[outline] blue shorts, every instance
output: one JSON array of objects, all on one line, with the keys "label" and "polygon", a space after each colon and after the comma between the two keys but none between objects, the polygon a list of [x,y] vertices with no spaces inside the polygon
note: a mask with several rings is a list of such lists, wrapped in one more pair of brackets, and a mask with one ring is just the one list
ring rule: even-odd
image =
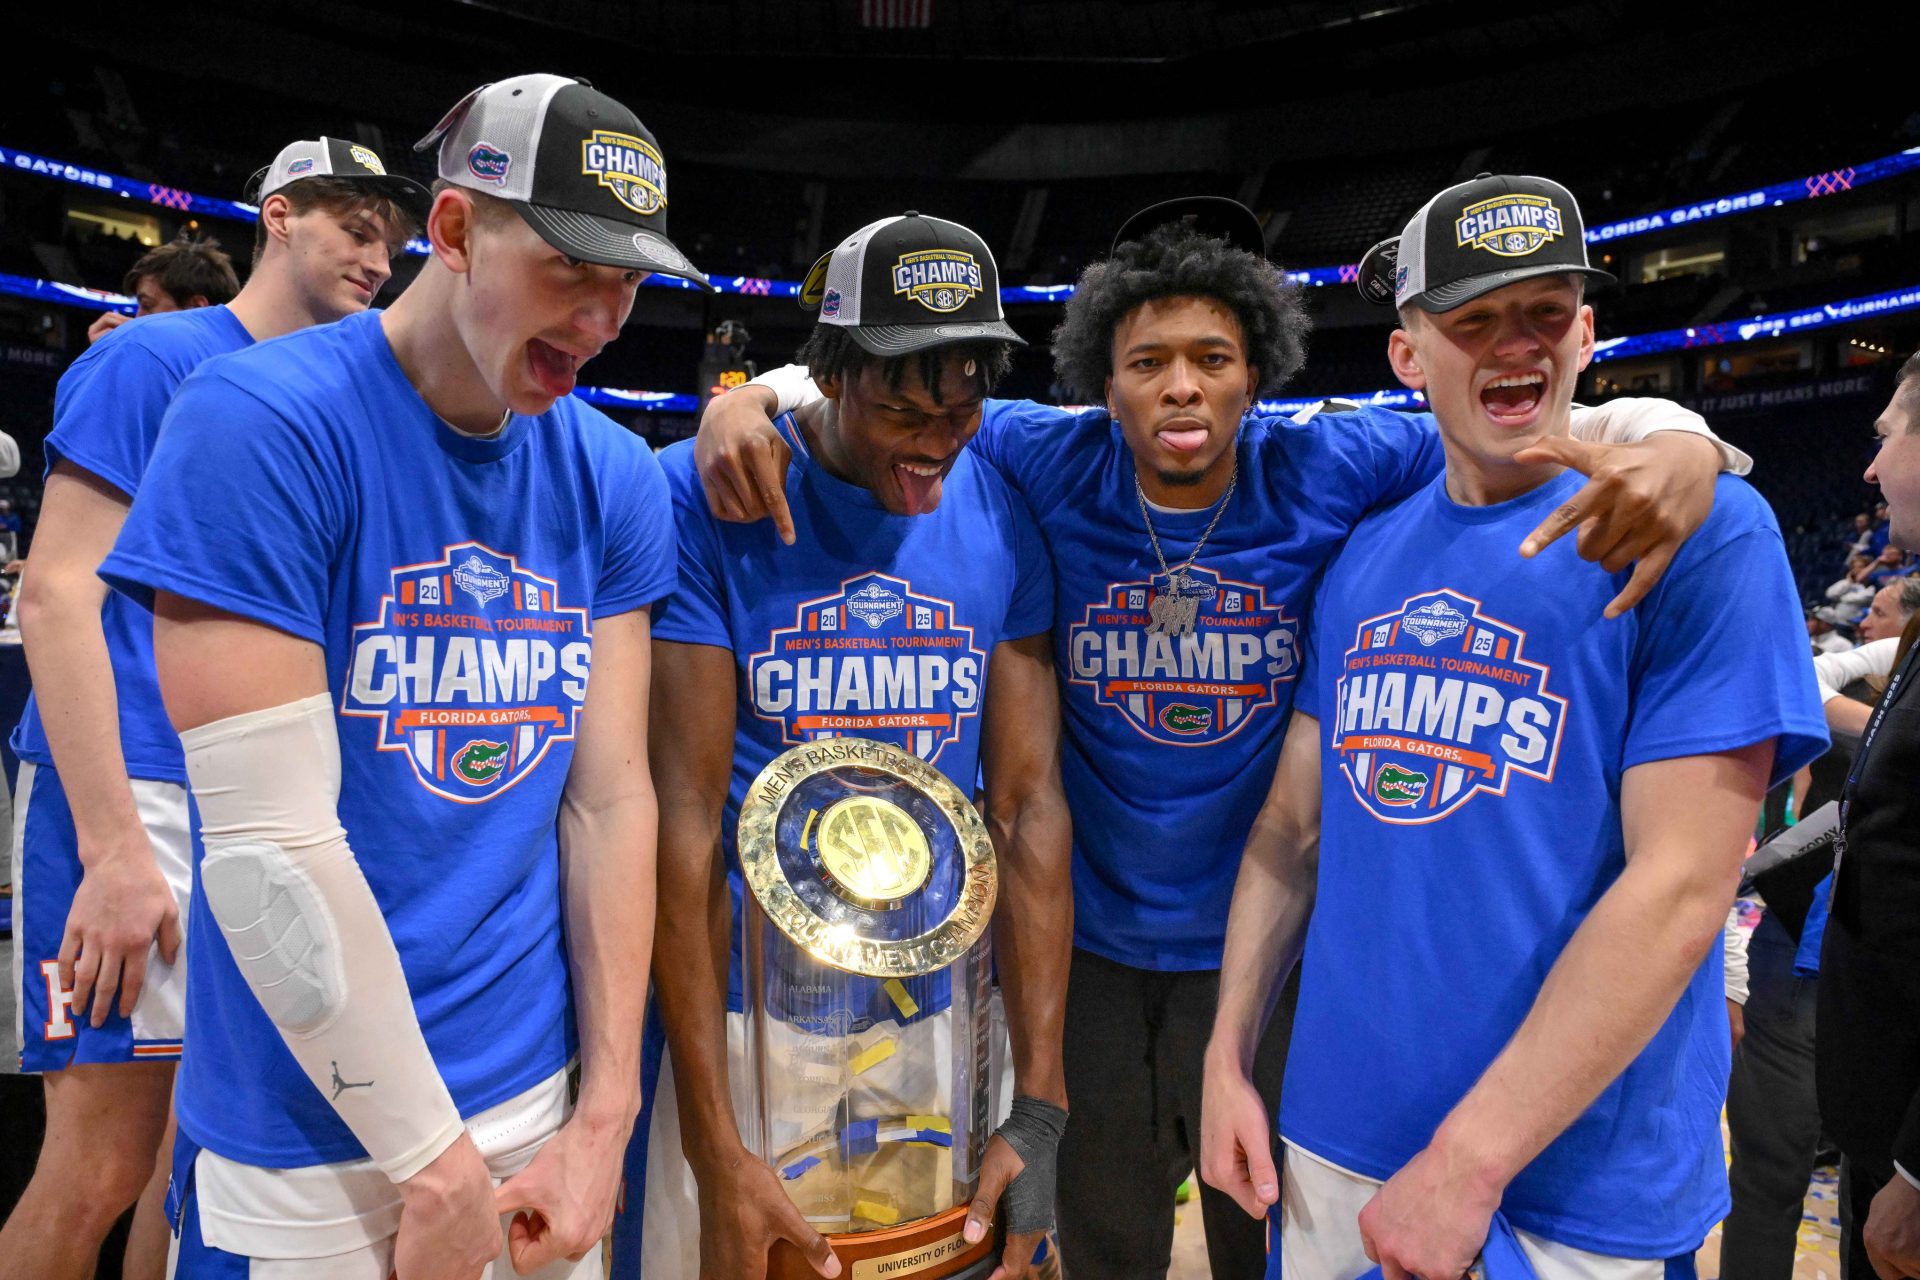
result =
[{"label": "blue shorts", "polygon": [[[76,1064],[178,1059],[183,1035],[185,990],[185,941],[173,966],[161,961],[157,945],[150,948],[144,986],[131,1017],[120,1016],[117,1006],[99,1029],[71,1008],[71,992],[61,985],[57,961],[67,920],[82,873],[73,818],[61,780],[52,766],[21,762],[15,808],[13,868],[13,962],[18,991],[20,1070],[30,1073],[57,1071]],[[150,839],[156,860],[174,892],[184,928],[191,885],[190,819],[186,787],[170,782],[136,779],[131,781],[137,811]]]}]

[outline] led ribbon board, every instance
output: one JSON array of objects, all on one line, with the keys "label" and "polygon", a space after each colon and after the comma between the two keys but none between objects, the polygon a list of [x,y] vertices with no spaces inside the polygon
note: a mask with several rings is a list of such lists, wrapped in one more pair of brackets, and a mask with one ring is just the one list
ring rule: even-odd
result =
[{"label": "led ribbon board", "polygon": [[[1702,221],[1848,191],[1920,168],[1920,146],[1888,156],[1739,193],[1701,200],[1594,227],[1585,232],[1589,243],[1611,242]],[[0,163],[14,170],[85,186],[104,193],[142,200],[168,208],[245,222],[258,220],[255,206],[146,182],[0,146]],[[748,296],[799,297],[801,282],[740,276],[712,279],[718,292]],[[1003,304],[1061,304],[1075,291],[1072,284],[1045,286],[1005,286],[1001,291]],[[1351,285],[1357,280],[1357,263],[1287,271],[1288,279],[1309,287]],[[655,275],[645,282],[650,287],[693,290],[699,287],[685,279]],[[417,238],[408,242],[407,251],[419,257],[431,252],[427,242]]]}]

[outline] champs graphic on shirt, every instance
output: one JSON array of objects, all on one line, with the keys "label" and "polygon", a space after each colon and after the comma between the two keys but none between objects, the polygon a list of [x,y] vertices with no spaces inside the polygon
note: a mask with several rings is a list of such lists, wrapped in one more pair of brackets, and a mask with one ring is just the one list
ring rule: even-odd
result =
[{"label": "champs graphic on shirt", "polygon": [[979,712],[986,655],[975,645],[973,628],[957,624],[950,601],[914,593],[909,581],[875,572],[845,580],[835,593],[799,603],[793,627],[773,631],[768,648],[751,657],[748,672],[752,709],[760,719],[780,724],[784,743],[794,744],[830,736],[855,735],[897,744],[932,763],[966,718]]},{"label": "champs graphic on shirt", "polygon": [[538,766],[552,743],[574,738],[591,665],[591,632],[586,609],[564,607],[558,583],[522,568],[514,556],[469,541],[446,549],[439,561],[394,567],[376,619],[353,627],[352,658],[340,714],[380,720],[379,750],[403,752],[420,784],[438,796],[463,803],[480,803],[506,792]]},{"label": "champs graphic on shirt", "polygon": [[1098,704],[1115,708],[1138,731],[1152,740],[1176,746],[1202,746],[1229,738],[1246,725],[1257,711],[1277,705],[1279,685],[1296,679],[1299,663],[1299,623],[1281,603],[1269,603],[1262,587],[1225,578],[1197,566],[1188,572],[1203,592],[1192,634],[1177,636],[1148,632],[1151,603],[1166,586],[1166,577],[1111,585],[1106,600],[1087,606],[1082,619],[1069,628],[1070,682],[1092,688]]},{"label": "champs graphic on shirt", "polygon": [[1394,824],[1426,823],[1443,819],[1480,792],[1503,797],[1514,772],[1551,782],[1564,726],[1567,700],[1546,691],[1550,667],[1522,658],[1525,632],[1479,612],[1481,603],[1448,589],[1410,597],[1398,610],[1359,623],[1352,647],[1342,656],[1334,713],[1325,729],[1356,798],[1375,817]]}]

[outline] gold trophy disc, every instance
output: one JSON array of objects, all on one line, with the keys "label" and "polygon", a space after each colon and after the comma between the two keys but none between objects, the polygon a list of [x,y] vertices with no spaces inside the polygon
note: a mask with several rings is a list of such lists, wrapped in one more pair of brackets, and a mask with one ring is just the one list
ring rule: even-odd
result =
[{"label": "gold trophy disc", "polygon": [[[743,877],[760,909],[788,940],[814,959],[840,971],[875,978],[906,978],[930,973],[957,963],[988,928],[997,892],[997,874],[991,840],[969,797],[934,766],[893,746],[862,738],[835,737],[793,747],[767,764],[749,789],[738,818],[737,847]],[[847,771],[912,789],[952,833],[960,886],[944,915],[910,938],[865,937],[856,923],[818,909],[798,882],[790,882],[775,839],[787,800],[816,776]],[[924,891],[933,878],[933,844],[909,810],[877,795],[840,795],[801,830],[788,829],[813,870],[813,886],[822,886],[818,870],[825,869],[833,892],[852,908],[885,908]]]},{"label": "gold trophy disc", "polygon": [[851,796],[830,806],[818,825],[815,852],[835,887],[864,906],[883,907],[897,902],[922,886],[931,872],[931,851],[921,828],[894,803],[872,796]]}]

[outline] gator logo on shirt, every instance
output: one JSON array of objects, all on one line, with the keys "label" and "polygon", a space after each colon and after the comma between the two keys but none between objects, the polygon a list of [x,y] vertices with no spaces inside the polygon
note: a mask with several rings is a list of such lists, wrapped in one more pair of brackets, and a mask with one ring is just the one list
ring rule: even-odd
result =
[{"label": "gator logo on shirt", "polygon": [[748,659],[748,677],[754,714],[781,727],[783,742],[791,745],[830,736],[859,736],[896,744],[930,762],[960,733],[965,718],[978,714],[987,656],[975,645],[972,628],[956,623],[951,601],[915,593],[908,581],[877,572],[845,580],[834,593],[798,603],[793,627],[774,630],[767,648]]},{"label": "gator logo on shirt", "polygon": [[1358,623],[1353,646],[1342,656],[1333,712],[1323,723],[1355,798],[1380,820],[1402,825],[1443,819],[1480,793],[1504,797],[1514,773],[1552,781],[1568,703],[1547,689],[1550,667],[1524,658],[1525,632],[1480,612],[1479,602],[1448,589],[1409,597],[1398,610]]},{"label": "gator logo on shirt", "polygon": [[478,739],[461,748],[454,758],[452,767],[455,774],[465,781],[478,785],[489,785],[503,775],[511,749],[508,743]]},{"label": "gator logo on shirt", "polygon": [[1192,736],[1204,733],[1211,727],[1214,712],[1209,709],[1181,703],[1170,703],[1162,708],[1159,717],[1161,727],[1172,733],[1183,736]]},{"label": "gator logo on shirt", "polygon": [[1429,782],[1428,775],[1394,765],[1385,765],[1377,772],[1374,783],[1374,794],[1382,803],[1393,806],[1413,805],[1423,797]]},{"label": "gator logo on shirt", "polygon": [[1195,629],[1184,637],[1147,633],[1153,601],[1166,584],[1164,574],[1151,580],[1109,584],[1107,599],[1090,605],[1068,632],[1069,683],[1091,689],[1096,702],[1119,713],[1144,737],[1173,746],[1204,746],[1227,739],[1249,724],[1258,711],[1278,705],[1280,686],[1296,679],[1299,662],[1299,623],[1282,604],[1268,602],[1263,588],[1196,567],[1191,572],[1199,585]]},{"label": "gator logo on shirt", "polygon": [[403,754],[419,784],[441,798],[464,803],[482,803],[508,791],[538,768],[555,743],[571,741],[576,733],[591,663],[591,629],[586,608],[565,606],[561,584],[523,568],[514,556],[473,541],[445,548],[437,561],[394,567],[375,619],[355,626],[340,713],[379,720],[378,750]]}]

